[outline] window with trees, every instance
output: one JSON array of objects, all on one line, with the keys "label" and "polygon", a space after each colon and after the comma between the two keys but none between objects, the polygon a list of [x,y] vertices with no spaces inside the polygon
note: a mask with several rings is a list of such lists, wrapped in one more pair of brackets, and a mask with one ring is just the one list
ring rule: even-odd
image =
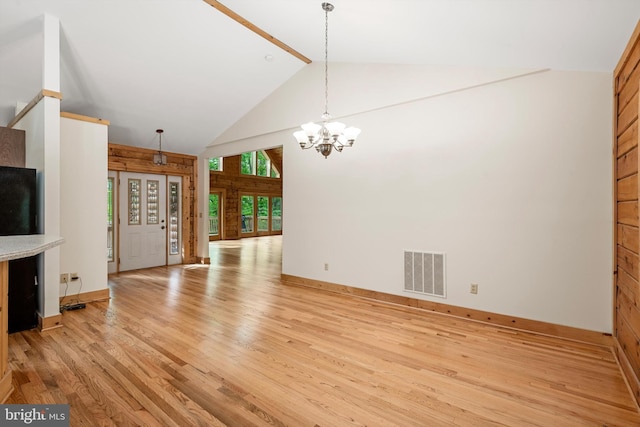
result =
[{"label": "window with trees", "polygon": [[256,175],[266,177],[270,176],[270,160],[266,154],[261,151],[256,152],[257,162],[257,171]]},{"label": "window with trees", "polygon": [[274,232],[282,231],[282,197],[271,197],[271,230]]},{"label": "window with trees", "polygon": [[209,236],[219,236],[220,232],[220,194],[216,193],[209,194]]},{"label": "window with trees", "polygon": [[256,170],[255,166],[256,162],[256,152],[254,151],[252,152],[246,152],[241,154],[241,173],[247,175],[256,175]]},{"label": "window with trees", "polygon": [[242,233],[254,233],[254,196],[244,195],[241,198],[241,229]]},{"label": "window with trees", "polygon": [[279,178],[280,174],[272,164],[270,159],[266,153],[262,150],[258,151],[246,152],[241,154],[241,173],[247,175],[251,175],[263,177]]},{"label": "window with trees", "polygon": [[269,196],[258,196],[257,199],[258,213],[257,211],[258,228],[258,232],[269,232]]},{"label": "window with trees", "polygon": [[282,233],[282,197],[278,196],[244,194],[241,197],[241,230],[244,235],[256,236],[257,235],[270,235]]},{"label": "window with trees", "polygon": [[222,167],[223,163],[222,161],[223,157],[219,157],[215,158],[210,158],[209,161],[209,170],[212,171],[223,171]]}]

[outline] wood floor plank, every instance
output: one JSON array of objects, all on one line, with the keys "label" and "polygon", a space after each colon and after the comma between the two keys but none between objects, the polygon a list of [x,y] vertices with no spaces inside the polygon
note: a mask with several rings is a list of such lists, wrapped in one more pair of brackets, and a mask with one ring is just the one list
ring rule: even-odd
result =
[{"label": "wood floor plank", "polygon": [[285,285],[281,281],[281,235],[210,243],[211,265],[183,265],[133,271],[110,276],[111,301],[88,304],[86,309],[63,313],[64,327],[47,332],[27,331],[10,335],[9,355],[15,391],[7,403],[70,403],[71,425],[148,426],[347,426],[640,426],[640,415],[610,348],[515,330],[406,307],[318,290]]}]

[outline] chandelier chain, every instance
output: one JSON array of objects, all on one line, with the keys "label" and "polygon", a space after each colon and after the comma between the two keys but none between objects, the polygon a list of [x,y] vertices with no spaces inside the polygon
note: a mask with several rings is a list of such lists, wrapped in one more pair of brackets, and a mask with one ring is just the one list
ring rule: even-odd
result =
[{"label": "chandelier chain", "polygon": [[329,115],[328,110],[328,84],[329,86],[328,79],[328,14],[329,10],[327,7],[325,10],[325,114]]}]

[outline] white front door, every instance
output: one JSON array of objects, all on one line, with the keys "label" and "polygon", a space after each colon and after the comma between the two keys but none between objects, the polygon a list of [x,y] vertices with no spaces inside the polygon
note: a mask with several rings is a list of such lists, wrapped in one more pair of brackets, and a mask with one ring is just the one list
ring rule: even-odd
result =
[{"label": "white front door", "polygon": [[121,172],[120,177],[119,205],[120,209],[120,251],[119,255],[120,261],[119,271],[123,271],[144,268],[167,265],[167,228],[166,215],[167,211],[166,196],[166,176],[160,175]]}]

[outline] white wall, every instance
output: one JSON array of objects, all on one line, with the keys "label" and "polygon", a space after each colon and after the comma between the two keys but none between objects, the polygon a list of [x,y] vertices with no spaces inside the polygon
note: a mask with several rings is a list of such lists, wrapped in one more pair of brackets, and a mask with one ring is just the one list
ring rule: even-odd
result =
[{"label": "white wall", "polygon": [[107,220],[107,208],[106,191],[108,154],[107,150],[108,140],[108,127],[104,125],[62,117],[60,126],[61,138],[60,180],[61,214],[61,233],[66,239],[60,250],[60,273],[78,273],[80,280],[69,282],[68,289],[64,283],[59,286],[60,296],[74,297],[79,292],[85,293],[107,289],[107,262],[106,258],[107,238],[106,230]]},{"label": "white wall", "polygon": [[[406,80],[399,68],[390,83],[385,80],[388,66],[368,67],[353,86],[383,92],[387,88],[402,88],[407,102],[386,100],[357,90],[349,91],[343,67],[331,67],[331,77],[342,90],[340,97],[345,122],[364,130],[353,148],[325,159],[315,152],[299,150],[279,117],[294,117],[301,123],[315,118],[298,119],[309,110],[309,98],[299,80],[318,73],[303,70],[262,105],[240,121],[264,132],[237,142],[256,148],[284,144],[283,273],[378,291],[603,332],[612,332],[612,190],[611,145],[612,125],[611,74],[603,73],[547,71],[525,73],[485,72],[479,80],[475,70],[459,69],[451,83],[436,69],[420,69],[424,81],[441,81],[439,88],[417,84],[416,71],[408,67]],[[446,252],[448,298],[423,297],[403,292],[403,249]],[[223,144],[207,151],[213,156],[232,144]],[[469,284],[479,283],[479,295],[470,295]],[[269,132],[268,121],[282,123]],[[323,263],[330,263],[329,271],[323,271]],[[349,101],[344,92],[359,101]],[[317,112],[323,106],[319,98]]]}]

